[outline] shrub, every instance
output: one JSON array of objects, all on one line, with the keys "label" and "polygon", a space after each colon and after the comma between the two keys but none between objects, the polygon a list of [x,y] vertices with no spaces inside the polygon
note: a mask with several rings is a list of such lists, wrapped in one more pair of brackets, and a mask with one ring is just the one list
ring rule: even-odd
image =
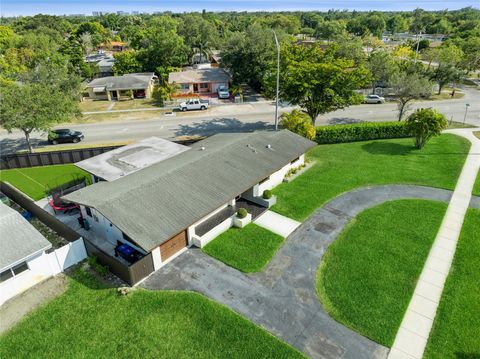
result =
[{"label": "shrub", "polygon": [[439,113],[435,110],[430,108],[417,109],[413,114],[409,116],[406,122],[407,127],[415,139],[415,145],[417,149],[421,149],[431,137],[439,135],[447,126],[447,121],[444,115]]},{"label": "shrub", "polygon": [[269,199],[272,197],[272,193],[271,191],[267,189],[268,190],[264,190],[263,194],[263,198],[268,200]]},{"label": "shrub", "polygon": [[302,136],[312,140],[315,139],[316,133],[316,129],[312,124],[309,116],[306,114],[298,110],[294,110],[289,113],[283,113],[280,118],[280,124],[282,127]]},{"label": "shrub", "polygon": [[244,218],[246,217],[248,213],[246,209],[244,208],[240,208],[237,212],[237,217],[240,218]]},{"label": "shrub", "polygon": [[94,256],[89,256],[87,261],[91,268],[102,277],[106,277],[108,273],[108,268],[105,266],[98,263],[97,258]]},{"label": "shrub", "polygon": [[316,127],[317,136],[316,137],[316,142],[320,144],[340,143],[347,142],[361,141],[377,139],[402,138],[411,136],[411,133],[404,122],[367,122],[361,123],[343,125],[323,126]]}]

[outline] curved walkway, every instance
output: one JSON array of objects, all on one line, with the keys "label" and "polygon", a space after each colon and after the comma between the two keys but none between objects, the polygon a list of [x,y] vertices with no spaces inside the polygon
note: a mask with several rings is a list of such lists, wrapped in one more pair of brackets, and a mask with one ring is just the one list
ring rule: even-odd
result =
[{"label": "curved walkway", "polygon": [[451,191],[420,186],[398,185],[380,186],[360,188],[336,197],[320,208],[289,236],[280,250],[262,272],[255,274],[246,274],[227,266],[197,249],[191,249],[156,272],[140,285],[145,288],[152,289],[194,290],[201,293],[229,307],[313,358],[386,358],[389,349],[366,338],[335,321],[321,307],[316,293],[315,278],[320,261],[327,248],[352,218],[364,210],[375,206],[387,201],[401,199],[424,199],[448,202],[452,195]]}]

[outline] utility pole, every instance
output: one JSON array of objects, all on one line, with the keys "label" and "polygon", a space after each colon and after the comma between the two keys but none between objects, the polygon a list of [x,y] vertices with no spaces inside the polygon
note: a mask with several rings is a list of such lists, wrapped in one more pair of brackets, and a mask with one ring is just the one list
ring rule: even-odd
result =
[{"label": "utility pole", "polygon": [[466,108],[464,118],[463,123],[465,123],[467,116],[468,109],[470,105],[469,103],[466,103]]},{"label": "utility pole", "polygon": [[414,62],[416,65],[417,59],[419,48],[420,39],[422,34],[422,31],[420,31],[417,39],[417,43],[415,57]]},{"label": "utility pole", "polygon": [[275,111],[275,131],[279,130],[278,129],[278,111],[279,91],[279,81],[280,61],[280,46],[277,37],[276,32],[272,29],[273,32],[277,50],[277,65],[276,86],[276,90]]}]

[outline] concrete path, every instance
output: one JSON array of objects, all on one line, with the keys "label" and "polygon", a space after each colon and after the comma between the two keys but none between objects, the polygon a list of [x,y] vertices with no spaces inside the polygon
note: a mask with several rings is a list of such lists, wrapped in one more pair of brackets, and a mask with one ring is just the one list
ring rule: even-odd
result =
[{"label": "concrete path", "polygon": [[473,187],[480,168],[480,140],[473,136],[472,129],[462,130],[448,131],[463,136],[473,142],[471,147],[446,213],[417,284],[412,298],[401,324],[388,358],[393,359],[421,359],[426,345],[441,297],[444,285],[450,269],[466,212],[470,202]]},{"label": "concrete path", "polygon": [[383,186],[362,188],[343,194],[327,203],[313,214],[289,236],[280,250],[262,272],[255,274],[246,274],[225,265],[197,249],[189,250],[153,274],[141,284],[144,288],[151,289],[194,290],[201,293],[229,307],[300,350],[312,358],[386,358],[388,349],[364,337],[335,321],[326,313],[320,304],[316,292],[316,272],[322,257],[329,245],[345,227],[351,219],[364,210],[387,201],[408,198],[416,198],[449,202],[452,191],[419,186],[397,185]]},{"label": "concrete path", "polygon": [[287,217],[274,212],[268,210],[256,219],[254,221],[255,224],[264,228],[285,238],[289,236],[297,228],[301,225],[301,223]]}]

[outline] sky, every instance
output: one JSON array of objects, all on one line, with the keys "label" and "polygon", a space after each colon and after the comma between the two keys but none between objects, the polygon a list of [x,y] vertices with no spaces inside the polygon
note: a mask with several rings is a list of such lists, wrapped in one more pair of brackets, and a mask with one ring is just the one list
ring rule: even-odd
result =
[{"label": "sky", "polygon": [[51,0],[47,1],[41,0],[0,0],[0,14],[5,17],[9,16],[34,15],[39,13],[60,15],[65,14],[80,14],[91,15],[93,11],[110,12],[124,11],[128,12],[137,11],[150,13],[160,11],[185,12],[206,10],[211,11],[263,11],[314,10],[325,11],[330,9],[366,11],[370,10],[391,11],[403,10],[408,11],[420,7],[426,10],[458,9],[469,6],[479,7],[479,0],[440,1],[436,0],[374,0],[326,1],[304,0],[264,0],[260,1],[242,0],[164,0],[160,1],[150,0],[127,1],[123,0]]}]

